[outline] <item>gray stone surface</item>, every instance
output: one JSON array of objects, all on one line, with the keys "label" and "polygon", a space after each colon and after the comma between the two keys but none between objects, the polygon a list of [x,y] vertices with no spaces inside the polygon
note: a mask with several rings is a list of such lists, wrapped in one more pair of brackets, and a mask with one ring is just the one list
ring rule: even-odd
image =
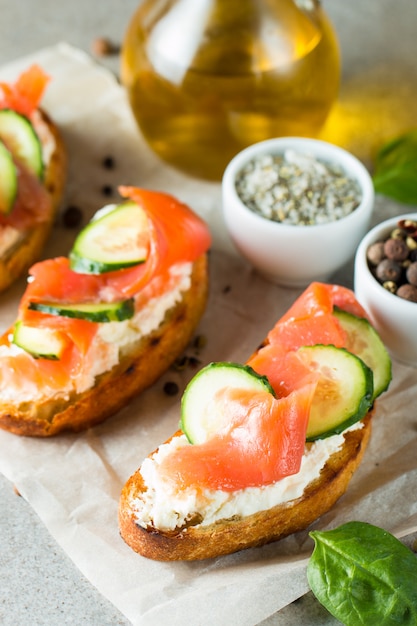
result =
[{"label": "gray stone surface", "polygon": [[[106,626],[125,625],[129,623],[82,575],[48,533],[42,523],[24,499],[15,494],[12,485],[0,475],[0,623],[4,626],[38,626],[49,625]],[[93,40],[103,35],[120,44],[128,21],[137,5],[137,0],[72,0],[68,3],[61,0],[0,0],[0,65],[63,40],[90,53]],[[387,64],[405,68],[414,66],[416,54],[415,26],[417,22],[417,3],[413,0],[364,0],[353,2],[342,0],[328,0],[323,3],[337,30],[342,50],[344,78],[352,78],[357,72],[371,71]],[[328,617],[311,596],[311,594],[267,620],[262,625],[332,626],[336,621]],[[118,73],[118,57],[114,56],[100,59],[103,64]]]}]

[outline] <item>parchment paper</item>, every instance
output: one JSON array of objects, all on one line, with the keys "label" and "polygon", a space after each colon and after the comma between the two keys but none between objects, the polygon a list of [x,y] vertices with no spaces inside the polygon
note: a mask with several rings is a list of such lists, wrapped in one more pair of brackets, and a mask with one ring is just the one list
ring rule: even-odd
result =
[{"label": "parchment paper", "polygon": [[[120,489],[145,456],[178,428],[180,395],[170,398],[161,391],[166,380],[176,380],[181,390],[195,372],[188,367],[184,371],[170,370],[162,379],[124,410],[101,426],[79,435],[65,435],[46,440],[22,438],[0,431],[0,471],[14,483],[83,574],[136,625],[182,624],[186,622],[199,625],[238,623],[242,626],[256,624],[308,591],[305,568],[313,543],[304,532],[272,545],[205,562],[165,564],[144,559],[131,551],[118,536],[117,509]],[[191,345],[186,354],[196,356],[202,365],[214,359],[245,361],[277,320],[298,295],[298,290],[283,289],[264,281],[236,255],[224,231],[220,208],[220,185],[190,179],[161,163],[144,144],[134,123],[124,93],[113,76],[81,52],[63,43],[0,69],[0,79],[10,79],[35,60],[54,76],[43,103],[63,131],[70,158],[69,184],[63,208],[73,203],[84,211],[84,221],[110,199],[102,195],[102,185],[130,184],[168,191],[188,203],[210,224],[215,239],[211,259],[211,292],[208,307],[198,332],[207,337],[207,346],[198,353]],[[378,403],[371,443],[364,460],[346,495],[314,527],[329,528],[353,519],[371,522],[403,536],[417,529],[417,418],[415,408],[416,370],[394,363],[392,386]],[[0,298],[0,328],[1,332],[15,319],[16,307],[26,284],[24,278]],[[67,254],[76,233],[62,227],[59,218],[43,257]],[[378,199],[374,223],[405,209]],[[351,263],[331,280],[352,286]],[[106,171],[101,160],[109,154],[115,159],[115,169]]]}]

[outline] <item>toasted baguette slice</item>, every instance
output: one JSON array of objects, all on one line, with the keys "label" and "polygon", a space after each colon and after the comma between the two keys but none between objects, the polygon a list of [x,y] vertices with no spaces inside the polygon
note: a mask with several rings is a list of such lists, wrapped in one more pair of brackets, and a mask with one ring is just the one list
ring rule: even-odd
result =
[{"label": "toasted baguette slice", "polygon": [[198,519],[195,525],[190,524],[172,531],[165,532],[153,527],[145,528],[137,524],[134,503],[146,489],[140,469],[129,478],[122,491],[119,509],[119,525],[122,538],[135,551],[148,558],[164,561],[183,560],[198,560],[211,558],[276,541],[296,532],[303,530],[331,508],[346,490],[350,480],[360,463],[370,437],[371,429],[371,417],[370,414],[364,419],[362,428],[347,431],[344,435],[344,442],[341,448],[330,456],[321,471],[319,477],[308,484],[301,497],[275,506],[267,510],[261,510],[245,517],[234,516],[228,519],[222,519],[209,525],[202,525]]},{"label": "toasted baguette slice", "polygon": [[52,436],[63,430],[80,431],[100,423],[126,405],[135,396],[154,383],[185,349],[205,309],[208,291],[208,271],[207,256],[203,255],[194,262],[192,270],[191,285],[188,291],[184,292],[181,301],[168,311],[161,325],[155,330],[127,348],[117,366],[97,377],[93,387],[82,393],[73,395],[67,400],[50,398],[41,403],[23,403],[19,405],[0,401],[0,427],[16,434],[30,436]]},{"label": "toasted baguette slice", "polygon": [[[50,210],[44,221],[36,223],[31,229],[18,230],[13,228],[11,245],[0,255],[0,291],[4,291],[36,261],[40,256],[46,241],[50,233],[56,214],[62,200],[65,185],[67,170],[67,155],[63,139],[57,126],[43,110],[37,110],[31,120],[41,142],[43,146],[47,146],[47,155],[44,172],[43,184],[51,199]],[[2,236],[2,229],[0,225],[0,240]]]}]

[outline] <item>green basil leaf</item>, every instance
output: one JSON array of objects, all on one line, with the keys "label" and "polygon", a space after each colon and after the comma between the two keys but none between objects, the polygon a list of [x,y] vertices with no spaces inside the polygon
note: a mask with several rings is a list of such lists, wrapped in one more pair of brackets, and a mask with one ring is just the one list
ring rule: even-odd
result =
[{"label": "green basil leaf", "polygon": [[337,619],[347,626],[389,626],[400,625],[417,626],[417,559],[414,553],[387,531],[367,523],[359,522],[350,522],[333,530],[321,532],[313,531],[309,533],[315,542],[315,547],[307,568],[308,582],[313,593],[322,605]]},{"label": "green basil leaf", "polygon": [[382,147],[377,156],[375,164],[375,170],[373,176],[373,180],[375,191],[407,204],[417,204],[417,130],[414,130],[401,136],[396,138]]}]

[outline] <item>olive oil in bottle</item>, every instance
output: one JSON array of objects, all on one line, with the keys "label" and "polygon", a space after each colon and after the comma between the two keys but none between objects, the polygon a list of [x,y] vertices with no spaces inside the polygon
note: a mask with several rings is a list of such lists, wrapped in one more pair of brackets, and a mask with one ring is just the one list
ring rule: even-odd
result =
[{"label": "olive oil in bottle", "polygon": [[339,51],[333,30],[318,0],[145,0],[131,19],[123,44],[121,74],[134,115],[145,139],[159,157],[179,169],[193,176],[214,180],[220,179],[227,164],[234,155],[248,145],[268,138],[287,135],[317,136],[337,95],[340,74]]}]

